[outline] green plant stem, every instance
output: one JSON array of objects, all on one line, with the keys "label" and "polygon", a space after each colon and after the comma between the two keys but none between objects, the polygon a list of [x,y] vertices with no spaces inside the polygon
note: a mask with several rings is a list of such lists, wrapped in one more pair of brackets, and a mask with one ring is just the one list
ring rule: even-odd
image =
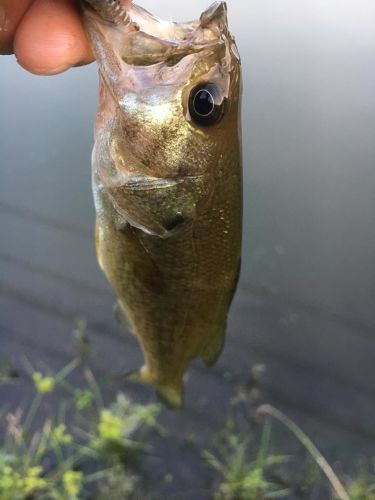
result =
[{"label": "green plant stem", "polygon": [[102,479],[106,478],[111,471],[112,470],[110,467],[109,469],[105,469],[100,471],[98,471],[89,475],[86,475],[84,479],[85,484],[91,483],[92,482],[96,482]]},{"label": "green plant stem", "polygon": [[340,500],[351,500],[343,485],[330,465],[309,437],[287,416],[279,410],[270,405],[266,404],[260,406],[257,410],[257,414],[262,415],[268,415],[274,418],[280,422],[291,431],[294,436],[296,437],[312,456],[329,481]]},{"label": "green plant stem", "polygon": [[43,397],[42,393],[37,393],[34,399],[33,400],[27,415],[24,422],[23,427],[24,434],[28,432],[33,421],[42,401]]},{"label": "green plant stem", "polygon": [[98,411],[100,411],[102,407],[103,409],[104,404],[101,392],[99,387],[94,376],[94,375],[90,369],[85,370],[85,377],[91,391],[94,396]]},{"label": "green plant stem", "polygon": [[46,449],[48,440],[46,436],[42,435],[37,448],[32,457],[34,465],[38,465],[40,461],[41,461]]},{"label": "green plant stem", "polygon": [[78,367],[81,363],[80,359],[73,359],[69,364],[64,367],[61,371],[56,374],[55,379],[56,382],[59,383],[65,379],[68,375]]},{"label": "green plant stem", "polygon": [[265,458],[268,449],[270,444],[271,434],[271,425],[269,421],[266,421],[269,419],[267,419],[264,424],[259,451],[256,460],[256,467],[261,468]]},{"label": "green plant stem", "polygon": [[58,463],[60,467],[64,465],[65,461],[63,453],[61,447],[60,448],[59,444],[55,443],[52,447],[55,455],[57,459]]}]

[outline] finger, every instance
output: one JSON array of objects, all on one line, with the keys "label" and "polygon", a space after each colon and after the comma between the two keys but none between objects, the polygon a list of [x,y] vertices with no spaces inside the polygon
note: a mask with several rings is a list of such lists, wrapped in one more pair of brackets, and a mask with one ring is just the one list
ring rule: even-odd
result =
[{"label": "finger", "polygon": [[0,0],[0,54],[9,54],[13,52],[13,39],[17,28],[23,16],[33,0]]},{"label": "finger", "polygon": [[14,42],[14,50],[19,63],[26,69],[33,73],[50,75],[62,72],[72,66],[86,63],[93,59],[89,43],[83,29],[79,13],[74,0],[36,0],[31,6],[24,17],[17,31]]}]

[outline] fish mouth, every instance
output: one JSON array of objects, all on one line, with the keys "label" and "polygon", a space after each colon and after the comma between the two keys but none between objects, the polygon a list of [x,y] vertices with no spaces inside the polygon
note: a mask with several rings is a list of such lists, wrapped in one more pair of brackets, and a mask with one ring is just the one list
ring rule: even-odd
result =
[{"label": "fish mouth", "polygon": [[[137,5],[133,4],[128,11],[129,19],[136,24],[142,32],[166,42],[175,43],[179,43],[196,38],[197,31],[202,30],[208,30],[205,34],[205,41],[210,42],[215,34],[212,29],[214,26],[222,32],[227,26],[227,4],[223,1],[213,3],[205,12],[204,10],[199,19],[188,22],[177,23],[162,20]],[[218,30],[214,30],[218,36]]]},{"label": "fish mouth", "polygon": [[225,1],[219,1],[215,2],[207,9],[202,13],[199,19],[187,22],[172,22],[163,20],[152,14],[145,9],[133,3],[129,4],[123,0],[111,0],[107,1],[93,0],[84,0],[86,5],[90,6],[103,21],[119,26],[130,26],[134,29],[162,41],[172,43],[180,43],[196,37],[197,30],[209,30],[204,34],[207,42],[212,36],[212,29],[215,25],[221,32],[227,28],[227,6]]},{"label": "fish mouth", "polygon": [[[171,22],[160,19],[141,7],[133,3],[127,8],[125,3],[120,0],[85,0],[87,8],[84,9],[86,25],[90,33],[90,25],[94,24],[94,30],[107,32],[111,39],[111,44],[115,49],[117,53],[126,64],[136,66],[150,66],[161,62],[173,67],[187,55],[197,54],[203,50],[218,50],[225,45],[225,41],[233,41],[228,29],[227,6],[224,1],[215,2],[208,9],[203,12],[198,20],[184,23]],[[112,5],[111,9],[107,5]]]}]

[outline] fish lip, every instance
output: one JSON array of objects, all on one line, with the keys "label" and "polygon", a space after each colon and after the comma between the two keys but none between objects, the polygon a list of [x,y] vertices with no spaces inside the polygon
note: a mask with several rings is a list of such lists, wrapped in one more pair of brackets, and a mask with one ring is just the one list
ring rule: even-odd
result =
[{"label": "fish lip", "polygon": [[[152,35],[154,33],[149,33],[145,30],[139,17],[146,16],[149,21],[157,25],[161,25],[161,30],[157,38],[162,41],[177,44],[193,40],[197,32],[203,28],[207,28],[212,23],[216,23],[219,28],[220,34],[228,29],[227,9],[227,5],[225,1],[216,1],[201,13],[199,18],[191,21],[181,22],[169,22],[155,16],[145,9],[133,3],[128,11],[129,17],[144,33]],[[163,32],[162,30],[163,26],[171,28],[173,27],[181,33],[182,37],[168,37],[164,35],[169,31]]]},{"label": "fish lip", "polygon": [[203,26],[213,21],[218,18],[222,18],[227,24],[227,14],[228,10],[226,1],[216,1],[209,6],[200,16],[200,24]]},{"label": "fish lip", "polygon": [[172,22],[164,20],[154,15],[147,10],[133,3],[128,7],[120,0],[114,1],[112,10],[104,5],[105,1],[84,0],[84,10],[87,15],[91,14],[103,21],[120,27],[130,25],[137,31],[140,31],[157,39],[164,42],[177,45],[186,42],[193,41],[197,32],[203,28],[208,28],[210,24],[216,22],[220,32],[226,31],[228,27],[227,12],[227,5],[225,1],[217,1],[211,4],[206,10],[201,13],[199,19],[185,22]]},{"label": "fish lip", "polygon": [[[96,46],[98,37],[104,40],[100,44],[110,46],[115,55],[108,60],[107,71],[111,80],[116,80],[116,73],[120,73],[120,67],[122,63],[136,67],[155,66],[160,63],[173,68],[187,56],[193,56],[207,50],[220,50],[220,46],[226,45],[233,40],[228,27],[227,6],[224,0],[215,2],[203,12],[198,20],[182,23],[163,21],[136,4],[132,4],[126,11],[126,21],[122,23],[111,23],[106,16],[101,16],[99,6],[96,10],[90,6],[96,5],[95,0],[85,0],[84,17],[84,22],[92,42]],[[102,59],[101,54],[95,54],[97,58]]]}]

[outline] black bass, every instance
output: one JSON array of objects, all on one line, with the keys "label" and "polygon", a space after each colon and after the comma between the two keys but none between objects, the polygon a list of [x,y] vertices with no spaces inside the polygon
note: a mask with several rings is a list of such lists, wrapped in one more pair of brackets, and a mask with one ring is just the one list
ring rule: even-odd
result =
[{"label": "black bass", "polygon": [[137,375],[139,380],[153,384],[161,397],[170,407],[179,408],[182,404],[183,377],[189,362],[199,355],[207,366],[214,364],[223,348],[227,316],[239,276],[242,226],[242,186],[240,124],[240,96],[241,92],[240,61],[235,42],[228,29],[226,3],[214,3],[197,21],[181,24],[161,21],[136,5],[126,7],[120,0],[90,0],[84,10],[85,24],[100,71],[100,95],[92,160],[94,197],[97,215],[96,235],[98,260],[119,298],[118,306],[130,329],[138,337],[146,362]]}]

